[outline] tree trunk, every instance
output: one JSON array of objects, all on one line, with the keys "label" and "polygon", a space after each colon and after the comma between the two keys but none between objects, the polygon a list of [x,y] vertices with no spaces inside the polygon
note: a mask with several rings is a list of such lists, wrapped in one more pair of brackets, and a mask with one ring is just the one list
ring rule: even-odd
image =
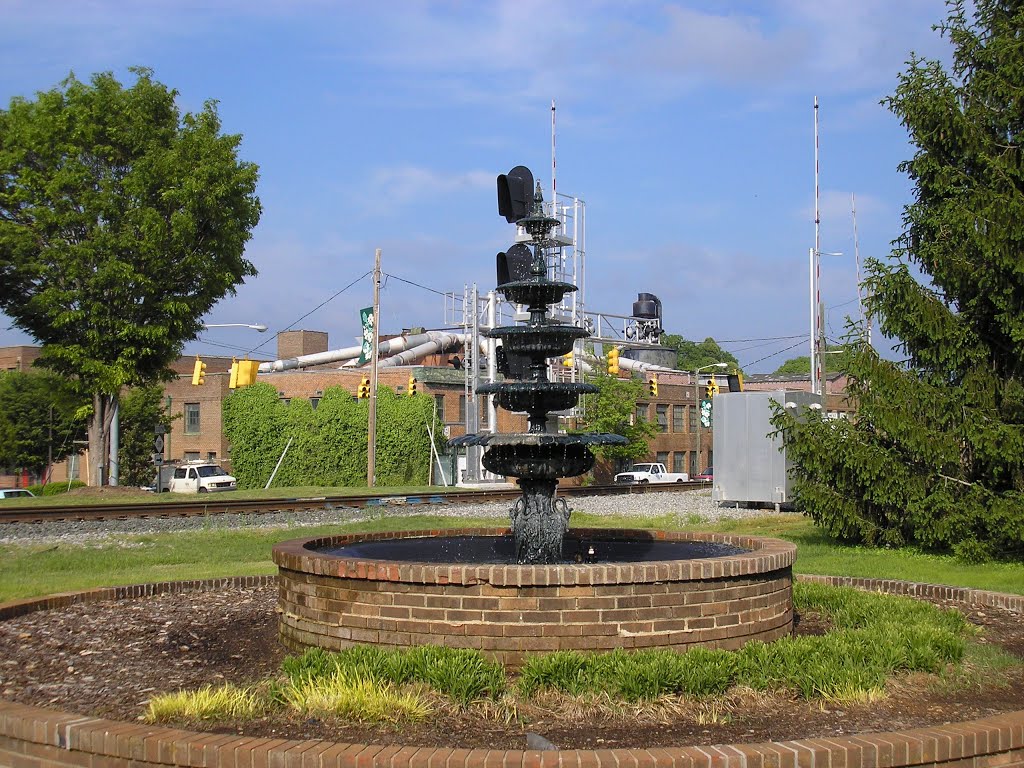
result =
[{"label": "tree trunk", "polygon": [[89,486],[96,486],[106,485],[108,481],[108,459],[111,421],[114,413],[114,405],[118,396],[95,393],[93,397],[93,413],[88,426],[89,458]]}]

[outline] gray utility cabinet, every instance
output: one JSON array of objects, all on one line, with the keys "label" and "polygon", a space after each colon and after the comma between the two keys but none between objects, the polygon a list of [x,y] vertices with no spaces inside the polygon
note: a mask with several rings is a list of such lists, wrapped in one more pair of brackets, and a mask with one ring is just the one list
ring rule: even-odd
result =
[{"label": "gray utility cabinet", "polygon": [[721,503],[751,503],[780,505],[790,502],[790,482],[787,474],[788,462],[781,448],[781,437],[769,435],[775,430],[770,421],[773,401],[791,408],[821,407],[821,396],[803,391],[780,391],[750,391],[725,393],[715,396],[713,402],[714,469],[712,499]]}]

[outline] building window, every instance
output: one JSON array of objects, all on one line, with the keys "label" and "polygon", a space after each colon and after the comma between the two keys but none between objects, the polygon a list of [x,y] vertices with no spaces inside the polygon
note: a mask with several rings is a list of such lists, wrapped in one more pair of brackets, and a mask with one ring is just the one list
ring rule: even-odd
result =
[{"label": "building window", "polygon": [[646,403],[636,403],[635,413],[636,421],[638,422],[643,421],[647,421],[648,417],[648,407]]},{"label": "building window", "polygon": [[656,419],[659,431],[664,432],[668,431],[668,404],[656,404]]},{"label": "building window", "polygon": [[312,409],[315,410],[317,409],[321,398],[317,396],[313,397],[310,397],[310,401]]},{"label": "building window", "polygon": [[707,466],[709,467],[713,467],[714,460],[713,459],[713,451],[709,449],[708,452]]},{"label": "building window", "polygon": [[436,417],[441,424],[445,423],[445,396],[442,394],[435,394],[434,397]]},{"label": "building window", "polygon": [[685,465],[685,458],[686,452],[680,451],[674,452],[672,457],[673,461],[672,468],[672,472],[677,473],[682,473],[686,472]]},{"label": "building window", "polygon": [[[187,462],[200,460],[200,456],[198,451],[186,451],[183,458]],[[178,476],[176,473],[176,477]]]},{"label": "building window", "polygon": [[668,467],[669,457],[669,452],[656,452],[656,461]]},{"label": "building window", "polygon": [[684,432],[684,405],[672,405],[673,413],[673,418],[672,431],[676,433],[680,433]]},{"label": "building window", "polygon": [[216,462],[217,460],[217,453],[214,451],[209,451],[207,454],[207,460],[211,462]]},{"label": "building window", "polygon": [[688,452],[689,460],[689,473],[691,477],[698,474],[697,463],[697,452]]},{"label": "building window", "polygon": [[697,406],[687,406],[688,418],[688,428],[691,433],[697,430]]},{"label": "building window", "polygon": [[282,404],[286,406],[290,405],[291,399],[292,398],[282,397],[281,396],[280,400]]},{"label": "building window", "polygon": [[199,403],[186,403],[184,406],[184,433],[188,435],[200,434],[200,407]]},{"label": "building window", "polygon": [[465,423],[466,415],[466,395],[464,394],[459,396],[459,404],[458,419],[458,423]]}]

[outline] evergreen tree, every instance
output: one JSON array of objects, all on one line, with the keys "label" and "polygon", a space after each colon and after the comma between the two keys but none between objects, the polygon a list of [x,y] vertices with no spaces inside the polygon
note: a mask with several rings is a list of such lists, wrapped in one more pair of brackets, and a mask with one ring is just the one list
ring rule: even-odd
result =
[{"label": "evergreen tree", "polygon": [[778,413],[775,424],[783,428],[787,455],[795,461],[795,494],[798,505],[831,533],[852,541],[897,545],[906,542],[955,551],[969,560],[1024,549],[1024,167],[1021,143],[1024,139],[1024,4],[997,0],[976,0],[969,14],[965,2],[949,2],[947,20],[936,28],[954,48],[950,72],[938,62],[912,57],[888,106],[906,127],[917,152],[899,167],[914,183],[914,201],[905,208],[903,230],[889,263],[868,263],[868,309],[885,335],[897,339],[906,359],[898,364],[880,359],[863,342],[849,360],[850,392],[858,403],[857,420],[846,424]]}]

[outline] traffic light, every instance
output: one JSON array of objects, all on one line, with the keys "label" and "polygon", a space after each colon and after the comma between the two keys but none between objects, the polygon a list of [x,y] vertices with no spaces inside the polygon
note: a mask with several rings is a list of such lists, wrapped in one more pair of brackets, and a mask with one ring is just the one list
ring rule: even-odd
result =
[{"label": "traffic light", "polygon": [[415,376],[410,376],[408,382],[408,396],[415,396],[418,392],[418,382]]},{"label": "traffic light", "polygon": [[244,387],[255,383],[260,363],[252,360],[244,360],[238,362],[237,387]]},{"label": "traffic light", "polygon": [[195,387],[204,384],[207,365],[197,357],[194,366],[192,379],[192,383]]},{"label": "traffic light", "polygon": [[233,360],[230,373],[229,384],[229,388],[234,389],[244,387],[255,383],[259,365],[259,361],[245,360],[239,361]]},{"label": "traffic light", "polygon": [[370,378],[364,376],[360,381],[359,387],[357,393],[357,398],[362,399],[368,399],[370,396]]},{"label": "traffic light", "polygon": [[620,353],[618,347],[612,347],[607,354],[607,372],[611,375],[618,375],[620,371],[619,364],[619,357]]},{"label": "traffic light", "polygon": [[743,392],[743,375],[741,371],[733,374],[729,374],[727,378],[729,390],[731,392]]},{"label": "traffic light", "polygon": [[706,388],[706,399],[711,399],[718,394],[719,390],[719,386],[716,381],[712,379],[707,383]]},{"label": "traffic light", "polygon": [[562,357],[562,364],[564,367],[571,368],[574,366],[574,353],[571,351]]},{"label": "traffic light", "polygon": [[649,382],[649,393],[650,397],[655,398],[658,396],[658,380],[656,375],[653,375]]}]

